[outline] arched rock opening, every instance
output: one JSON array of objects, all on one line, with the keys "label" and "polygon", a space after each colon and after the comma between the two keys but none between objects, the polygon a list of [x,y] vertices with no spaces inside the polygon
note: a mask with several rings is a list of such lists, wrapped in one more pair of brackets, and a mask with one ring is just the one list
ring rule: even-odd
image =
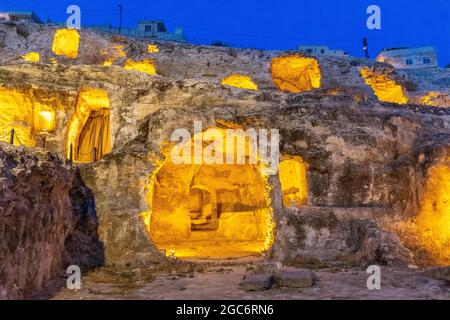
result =
[{"label": "arched rock opening", "polygon": [[111,149],[110,126],[110,104],[107,92],[100,89],[88,88],[84,88],[79,94],[76,111],[71,120],[68,131],[67,148],[68,158],[71,152],[75,162],[87,163],[101,159],[105,154],[109,153]]},{"label": "arched rock opening", "polygon": [[[195,258],[234,258],[258,254],[270,248],[273,240],[273,227],[271,203],[268,182],[261,165],[248,161],[242,164],[215,163],[211,164],[175,164],[171,156],[167,156],[165,161],[152,176],[148,200],[151,205],[151,211],[145,218],[152,240],[159,249],[166,251],[166,255]],[[217,151],[225,158],[230,157],[230,152],[236,152],[236,148],[227,149],[224,143],[222,151]],[[203,153],[208,147],[203,139]],[[196,135],[192,141],[194,145],[198,141]],[[225,140],[225,130],[219,130],[223,135]],[[246,152],[247,160],[251,157]]]}]

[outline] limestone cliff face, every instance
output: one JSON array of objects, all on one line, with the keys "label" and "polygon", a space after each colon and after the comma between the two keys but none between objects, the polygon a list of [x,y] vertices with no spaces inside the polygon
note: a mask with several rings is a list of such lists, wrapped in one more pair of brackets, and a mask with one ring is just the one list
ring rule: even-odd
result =
[{"label": "limestone cliff face", "polygon": [[[414,243],[416,232],[398,222],[410,221],[419,214],[428,172],[437,158],[447,154],[450,119],[448,104],[450,70],[432,70],[416,73],[393,70],[389,65],[353,58],[319,58],[320,86],[316,77],[311,91],[294,93],[280,91],[272,79],[272,58],[290,56],[292,52],[264,51],[159,43],[159,53],[148,53],[146,42],[82,31],[78,59],[70,59],[53,55],[50,48],[55,28],[28,26],[28,35],[18,37],[16,26],[0,26],[3,40],[0,71],[0,87],[18,89],[36,105],[45,104],[55,112],[55,130],[43,134],[30,130],[37,147],[45,135],[47,148],[58,153],[62,159],[67,156],[69,128],[80,104],[80,91],[86,87],[104,90],[109,98],[111,152],[95,163],[80,165],[80,171],[84,181],[94,194],[99,221],[99,231],[108,263],[146,262],[163,257],[152,242],[141,214],[152,210],[151,188],[152,176],[166,158],[163,151],[174,129],[185,128],[193,133],[193,121],[202,121],[203,127],[280,129],[280,151],[283,156],[300,156],[307,165],[308,201],[302,209],[284,208],[281,200],[283,195],[278,174],[270,177],[270,197],[275,225],[274,243],[267,257],[286,261],[315,259],[323,263],[372,261],[386,263],[409,262],[411,257],[397,237],[388,232],[396,231],[412,251],[419,250]],[[403,94],[400,103],[381,102],[361,74],[362,67],[376,75],[381,73],[393,81],[387,84]],[[222,85],[220,80],[234,73],[248,75],[257,85],[259,90],[246,90]],[[153,59],[157,75],[124,69],[125,59],[141,60]],[[126,52],[126,58],[120,55],[110,66],[104,66],[100,52],[118,45]],[[18,57],[26,51],[38,51],[41,55],[41,63],[28,63]],[[425,105],[421,99],[431,91],[440,93],[430,98],[435,106]],[[386,84],[373,75],[374,83],[386,89]],[[288,72],[288,82],[296,78],[295,74]],[[301,81],[308,81],[308,77],[301,75]]]},{"label": "limestone cliff face", "polygon": [[65,267],[69,265],[77,265],[84,270],[102,263],[102,245],[98,239],[97,231],[98,221],[96,217],[94,200],[92,194],[82,181],[76,168],[63,165],[56,155],[44,150],[30,151],[22,148],[18,149],[0,142],[0,299],[11,299],[24,298],[44,288],[49,281],[64,273]]},{"label": "limestone cliff face", "polygon": [[[22,56],[30,52],[39,53],[39,61],[46,64],[101,65],[124,66],[128,60],[136,61],[151,60],[154,64],[158,75],[176,80],[196,79],[211,83],[218,83],[227,76],[237,73],[250,76],[260,89],[276,90],[270,71],[273,58],[294,53],[283,51],[271,51],[204,46],[157,41],[151,41],[159,50],[148,52],[148,41],[139,41],[131,38],[86,30],[80,30],[77,59],[73,59],[55,54],[52,49],[55,32],[61,27],[57,26],[25,24],[1,24],[0,29],[0,65],[21,64],[25,62]],[[361,68],[366,67],[385,75],[401,87],[407,101],[413,104],[450,107],[450,69],[396,70],[389,64],[375,62],[366,59],[350,58],[314,57],[318,62],[322,77],[321,88],[333,91],[359,91],[358,95],[363,98],[376,99],[374,91],[361,80]],[[386,85],[382,82],[381,87]]]}]

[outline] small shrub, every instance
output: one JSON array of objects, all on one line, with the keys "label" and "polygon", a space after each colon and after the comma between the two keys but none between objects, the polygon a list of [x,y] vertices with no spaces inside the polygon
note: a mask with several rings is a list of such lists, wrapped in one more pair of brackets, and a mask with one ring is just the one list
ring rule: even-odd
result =
[{"label": "small shrub", "polygon": [[417,91],[418,87],[416,83],[409,80],[408,80],[404,82],[404,85],[403,83],[405,89],[410,92],[414,92]]},{"label": "small shrub", "polygon": [[221,41],[217,40],[219,41],[215,41],[211,43],[212,46],[225,47],[230,47],[228,46],[230,45],[225,42]]},{"label": "small shrub", "polygon": [[17,34],[25,38],[27,38],[29,34],[28,28],[25,25],[19,24],[17,25],[16,26],[16,30]]}]

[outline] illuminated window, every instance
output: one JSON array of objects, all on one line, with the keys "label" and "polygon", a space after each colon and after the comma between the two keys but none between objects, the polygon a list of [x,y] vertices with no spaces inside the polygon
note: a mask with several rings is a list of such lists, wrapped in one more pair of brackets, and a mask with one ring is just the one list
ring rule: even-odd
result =
[{"label": "illuminated window", "polygon": [[306,204],[308,192],[307,187],[307,172],[306,165],[302,158],[298,157],[286,157],[279,163],[279,174],[282,192],[283,194],[283,204],[285,207],[296,206],[300,206]]},{"label": "illuminated window", "polygon": [[125,70],[132,70],[146,73],[152,75],[153,75],[157,74],[154,60],[149,59],[140,61],[135,61],[131,59],[128,59],[125,64],[124,67]]},{"label": "illuminated window", "polygon": [[147,51],[149,52],[147,53],[158,53],[159,51],[159,47],[157,45],[153,44],[149,44],[148,47]]},{"label": "illuminated window", "polygon": [[76,59],[78,55],[79,44],[80,36],[76,29],[59,29],[55,31],[52,49],[53,53],[57,55],[64,56],[72,59]]},{"label": "illuminated window", "polygon": [[282,91],[296,93],[309,91],[320,87],[321,79],[321,74],[318,63],[316,59],[293,54],[295,55],[281,56],[272,59],[271,69],[271,73],[274,84]]},{"label": "illuminated window", "polygon": [[54,130],[55,126],[55,111],[53,110],[41,110],[35,109],[34,120],[34,129],[39,132],[50,132]]}]

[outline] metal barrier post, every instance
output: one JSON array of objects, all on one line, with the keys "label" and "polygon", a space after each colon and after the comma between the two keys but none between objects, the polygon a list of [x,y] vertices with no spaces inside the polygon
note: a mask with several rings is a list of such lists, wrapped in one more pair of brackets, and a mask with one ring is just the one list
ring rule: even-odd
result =
[{"label": "metal barrier post", "polygon": [[13,145],[14,143],[15,129],[12,129],[10,135],[10,144]]}]

